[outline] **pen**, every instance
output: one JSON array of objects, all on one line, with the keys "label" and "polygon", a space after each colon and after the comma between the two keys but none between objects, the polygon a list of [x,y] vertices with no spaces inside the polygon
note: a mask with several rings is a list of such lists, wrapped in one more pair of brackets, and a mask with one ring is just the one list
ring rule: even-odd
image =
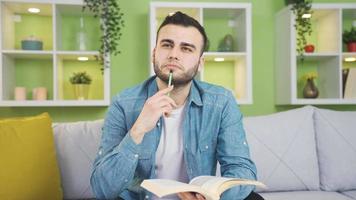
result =
[{"label": "pen", "polygon": [[[169,74],[168,86],[169,88],[172,84],[173,77],[173,73],[171,70]],[[166,95],[169,97],[170,96],[170,92]]]}]

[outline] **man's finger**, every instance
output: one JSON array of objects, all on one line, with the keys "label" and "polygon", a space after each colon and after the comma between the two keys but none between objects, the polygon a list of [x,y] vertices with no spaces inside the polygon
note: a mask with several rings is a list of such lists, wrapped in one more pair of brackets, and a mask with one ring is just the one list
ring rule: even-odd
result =
[{"label": "man's finger", "polygon": [[197,193],[196,195],[195,195],[198,200],[205,200],[204,196],[202,196],[202,195]]},{"label": "man's finger", "polygon": [[196,199],[195,195],[193,193],[189,192],[184,192],[182,193],[178,193],[178,197],[181,199],[186,200],[184,199],[195,200]]},{"label": "man's finger", "polygon": [[161,95],[165,95],[169,93],[171,91],[172,91],[174,86],[172,85],[168,87],[159,91],[154,95],[156,95],[160,96]]}]

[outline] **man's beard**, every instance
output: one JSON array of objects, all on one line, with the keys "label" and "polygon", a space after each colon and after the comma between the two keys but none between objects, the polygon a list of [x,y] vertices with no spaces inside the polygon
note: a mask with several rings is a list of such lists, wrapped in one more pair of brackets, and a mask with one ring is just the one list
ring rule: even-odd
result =
[{"label": "man's beard", "polygon": [[[195,66],[186,72],[185,72],[179,76],[174,76],[174,74],[173,72],[173,77],[172,84],[176,87],[187,85],[189,83],[193,80],[198,71],[199,65],[199,61]],[[159,63],[158,63],[154,61],[154,71],[157,76],[158,77],[163,81],[167,83],[168,83],[169,78],[169,74],[164,74],[162,70],[162,67],[164,66],[159,66]]]}]

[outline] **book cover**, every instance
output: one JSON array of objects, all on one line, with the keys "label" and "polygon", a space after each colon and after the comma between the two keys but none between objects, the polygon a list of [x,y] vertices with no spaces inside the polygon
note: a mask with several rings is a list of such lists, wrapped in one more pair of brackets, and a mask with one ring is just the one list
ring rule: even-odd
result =
[{"label": "book cover", "polygon": [[188,184],[172,180],[162,179],[147,179],[142,182],[141,187],[151,192],[159,197],[165,196],[182,192],[194,192],[199,193],[204,196],[208,200],[219,200],[222,193],[226,190],[232,187],[239,185],[253,185],[265,188],[266,186],[262,183],[258,181],[245,179],[232,178],[211,176],[198,176],[191,180]]},{"label": "book cover", "polygon": [[349,99],[353,98],[356,99],[356,68],[350,68],[349,71],[345,86],[345,90],[344,97],[345,99]]}]

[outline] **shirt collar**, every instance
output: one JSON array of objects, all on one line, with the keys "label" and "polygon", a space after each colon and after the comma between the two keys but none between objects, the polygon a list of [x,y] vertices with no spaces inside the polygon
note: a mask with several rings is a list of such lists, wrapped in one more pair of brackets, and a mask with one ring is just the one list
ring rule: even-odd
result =
[{"label": "shirt collar", "polygon": [[[192,103],[196,104],[197,106],[201,106],[203,105],[201,97],[199,83],[194,78],[191,85],[191,87],[187,102],[189,106]],[[148,86],[148,97],[150,97],[154,95],[158,90],[158,86],[156,80],[156,75],[151,77],[148,80],[149,85]]]},{"label": "shirt collar", "polygon": [[197,106],[201,106],[203,105],[200,91],[199,83],[194,79],[193,79],[191,87],[190,92],[188,99],[188,104],[190,105],[192,103],[196,104]]}]

